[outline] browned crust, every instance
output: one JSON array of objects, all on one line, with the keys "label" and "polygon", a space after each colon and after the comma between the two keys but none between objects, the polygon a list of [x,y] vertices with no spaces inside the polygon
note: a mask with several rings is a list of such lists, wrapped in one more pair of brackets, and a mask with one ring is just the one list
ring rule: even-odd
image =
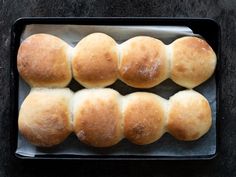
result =
[{"label": "browned crust", "polygon": [[164,99],[161,98],[153,94],[147,93],[134,93],[125,98],[127,99],[124,110],[124,136],[132,142],[140,145],[149,144],[157,140],[163,135],[164,131],[164,122],[165,116],[164,109]]},{"label": "browned crust", "polygon": [[199,139],[202,136],[208,131],[212,123],[211,110],[210,106],[207,100],[200,94],[194,91],[181,91],[183,92],[179,92],[170,98],[169,116],[168,119],[167,128],[169,133],[179,140],[190,141]]},{"label": "browned crust", "polygon": [[67,53],[69,47],[67,43],[60,39],[54,36],[47,34],[34,34],[26,39],[22,42],[18,51],[17,60],[17,67],[20,74],[23,79],[32,86],[39,87],[63,87],[67,85],[70,81],[72,77],[68,55],[68,51]]},{"label": "browned crust", "polygon": [[[70,97],[62,95],[59,93],[55,94],[54,92],[43,91],[37,90],[39,91],[34,91],[29,94],[24,101],[21,107],[19,114],[18,124],[20,133],[31,143],[37,146],[44,147],[48,147],[56,145],[60,143],[66,139],[68,135],[72,132],[72,126],[70,118],[69,99]],[[69,92],[67,90],[65,93]]]},{"label": "browned crust", "polygon": [[145,36],[139,36],[130,39],[121,45],[121,57],[120,61],[121,61],[119,68],[119,75],[120,79],[130,86],[140,88],[149,88],[157,85],[164,80],[167,79],[168,69],[168,63],[166,54],[165,45],[161,41],[154,38],[149,37]]},{"label": "browned crust", "polygon": [[[106,95],[105,98],[101,95],[99,93],[93,92],[88,91],[85,98],[79,106],[77,104],[74,108],[74,130],[78,138],[83,142],[89,145],[96,147],[108,147],[118,143],[122,139],[121,122],[121,116],[120,107],[118,103],[117,96],[118,98],[118,93],[114,91],[105,90],[103,91]],[[77,99],[81,99],[78,96]]]},{"label": "browned crust", "polygon": [[188,88],[192,88],[197,86],[207,80],[213,73],[215,69],[216,63],[216,56],[214,52],[210,46],[206,41],[196,37],[184,37],[176,40],[171,44],[172,50],[172,60],[171,79],[178,84]]},{"label": "browned crust", "polygon": [[105,34],[101,33],[94,33],[87,36],[80,41],[75,48],[75,52],[72,61],[72,66],[74,78],[83,85],[87,87],[100,86],[106,86],[112,84],[117,79],[118,57],[118,51],[116,42],[109,36]]}]

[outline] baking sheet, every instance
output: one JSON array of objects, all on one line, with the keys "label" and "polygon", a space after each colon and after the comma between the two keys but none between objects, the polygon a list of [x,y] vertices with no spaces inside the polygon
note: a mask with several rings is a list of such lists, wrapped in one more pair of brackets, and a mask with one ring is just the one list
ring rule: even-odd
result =
[{"label": "baking sheet", "polygon": [[[209,132],[197,141],[187,142],[179,141],[167,133],[159,140],[149,145],[141,146],[135,145],[124,139],[121,142],[114,146],[109,148],[93,148],[81,143],[73,133],[61,144],[52,148],[39,148],[34,146],[29,143],[18,133],[18,141],[16,154],[24,156],[33,157],[39,155],[78,155],[82,156],[103,155],[116,155],[123,156],[121,155],[157,156],[203,156],[215,154],[216,150],[216,88],[215,77],[213,76],[207,81],[195,89],[197,91],[204,95],[208,100],[211,106],[213,119],[212,126]],[[74,47],[78,42],[80,40],[87,35],[94,32],[102,32],[107,34],[114,38],[119,44],[132,37],[140,35],[146,35],[158,38],[166,44],[170,43],[176,39],[183,36],[200,36],[193,33],[188,27],[176,26],[106,26],[84,25],[49,25],[35,24],[33,25],[27,25],[20,39],[23,40],[29,36],[36,33],[45,33],[52,34],[61,38]],[[130,87],[120,81],[115,82],[112,86],[108,86],[118,91],[123,95],[138,91],[143,91],[155,93],[167,99],[172,95],[181,90],[186,89],[175,84],[175,83],[168,79],[159,85],[150,89],[138,89]],[[19,97],[18,101],[19,109],[23,100],[28,95],[30,88],[20,77],[19,82]],[[73,91],[76,91],[83,88],[83,87],[73,80],[72,81],[69,86]]]}]

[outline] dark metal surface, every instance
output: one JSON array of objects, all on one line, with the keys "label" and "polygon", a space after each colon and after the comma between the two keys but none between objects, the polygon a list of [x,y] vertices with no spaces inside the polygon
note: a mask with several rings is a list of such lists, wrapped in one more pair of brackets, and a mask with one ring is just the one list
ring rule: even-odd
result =
[{"label": "dark metal surface", "polygon": [[[123,1],[109,0],[106,1],[102,0],[59,0],[49,1],[31,0],[13,1],[0,0],[0,99],[0,177],[47,177],[52,176],[59,177],[70,176],[74,177],[81,176],[127,176],[140,177],[147,176],[170,177],[174,176],[179,177],[189,176],[196,177],[232,177],[236,176],[235,160],[236,158],[236,120],[236,59],[236,0],[210,0],[206,1],[186,0],[173,1],[171,0],[150,0],[146,1],[134,0]],[[107,17],[114,16],[119,17],[123,16],[174,17],[195,17],[212,18],[220,24],[222,33],[221,44],[221,63],[222,69],[220,74],[222,85],[220,92],[222,98],[220,102],[221,107],[220,126],[220,144],[217,157],[208,161],[106,161],[66,161],[44,160],[32,161],[34,160],[19,160],[14,155],[15,147],[13,146],[15,134],[12,132],[10,127],[14,127],[13,123],[15,118],[10,116],[11,109],[10,90],[10,56],[10,30],[12,25],[18,17],[44,17],[48,16],[53,17],[79,17],[77,16]]]},{"label": "dark metal surface", "polygon": [[[210,19],[192,18],[50,18],[44,17],[46,18],[22,18],[17,20],[12,27],[11,40],[12,41],[11,50],[12,57],[11,58],[11,72],[13,77],[11,81],[12,85],[11,91],[12,109],[13,117],[15,117],[15,124],[14,129],[18,130],[17,129],[18,107],[18,78],[18,74],[16,65],[16,58],[18,49],[20,42],[20,36],[26,25],[33,24],[63,24],[96,25],[153,25],[182,26],[186,26],[190,27],[193,31],[195,33],[202,35],[213,48],[216,52],[218,62],[217,65],[216,73],[221,73],[220,68],[221,60],[219,56],[220,46],[220,28],[218,24],[214,21]],[[195,156],[191,155],[187,156],[175,156],[141,155],[143,156],[137,155],[89,155],[85,156],[75,155],[43,155],[32,157],[26,157],[15,154],[18,158],[27,159],[55,159],[60,160],[64,159],[97,160],[164,160],[205,160],[214,158],[217,154],[218,150],[218,128],[217,130],[216,136],[217,140],[216,149],[216,153],[212,155],[203,155]],[[220,83],[221,82],[217,82],[217,108],[216,127],[218,127],[219,121],[219,104],[221,99],[219,92]],[[216,74],[216,80],[220,81],[220,75]],[[15,135],[15,142],[17,142],[17,131],[14,131]]]}]

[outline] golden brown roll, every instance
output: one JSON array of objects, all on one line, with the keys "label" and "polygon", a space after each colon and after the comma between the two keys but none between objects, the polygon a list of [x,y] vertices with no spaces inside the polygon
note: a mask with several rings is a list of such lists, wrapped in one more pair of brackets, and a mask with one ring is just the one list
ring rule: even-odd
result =
[{"label": "golden brown roll", "polygon": [[136,92],[125,97],[123,108],[124,124],[124,136],[133,143],[141,145],[148,144],[152,143],[160,138],[164,134],[165,130],[165,120],[166,112],[165,114],[166,109],[165,104],[166,104],[166,100],[154,94],[142,92]]},{"label": "golden brown roll", "polygon": [[180,85],[188,88],[192,88],[197,86],[205,81],[209,78],[210,78],[213,73],[215,69],[216,63],[216,56],[214,52],[210,46],[206,41],[196,37],[183,37],[174,41],[170,46],[172,50],[171,67],[171,79],[175,82]]},{"label": "golden brown roll", "polygon": [[19,130],[24,137],[31,143],[37,146],[44,147],[48,147],[56,145],[60,143],[65,140],[68,135],[72,132],[72,124],[70,108],[70,104],[73,93],[68,89],[43,89],[36,88],[31,90],[30,94],[25,99],[20,109],[18,122]]},{"label": "golden brown roll", "polygon": [[32,86],[37,87],[63,87],[67,85],[70,81],[72,77],[70,66],[69,55],[69,51],[70,47],[67,43],[60,39],[52,35],[46,34],[34,34],[23,41],[20,46],[18,51],[17,60],[17,67],[19,72],[21,76],[26,82]]},{"label": "golden brown roll", "polygon": [[112,89],[92,89],[88,90],[82,90],[77,92],[74,97],[73,104],[73,111],[74,119],[73,123],[74,127],[74,131],[79,139],[83,142],[92,146],[97,147],[108,147],[113,145],[117,143],[122,139],[123,135],[121,124],[121,113],[119,99],[119,93]]},{"label": "golden brown roll", "polygon": [[145,36],[139,36],[130,39],[122,44],[121,43],[120,50],[119,78],[130,86],[138,88],[149,88],[159,84],[164,80],[168,78],[169,63],[165,46],[160,40],[153,38]]},{"label": "golden brown roll", "polygon": [[31,143],[37,146],[44,147],[48,147],[56,145],[60,143],[71,133],[72,129],[80,140],[82,142],[95,147],[109,147],[118,143],[124,137],[133,143],[140,145],[150,144],[158,140],[166,131],[179,140],[190,141],[198,139],[208,132],[211,126],[212,122],[210,105],[204,96],[193,90],[189,90],[181,91],[171,97],[169,101],[154,94],[145,92],[138,92],[127,95],[123,97],[119,93],[112,89],[86,89],[79,91],[74,95],[69,89],[56,89],[34,88],[26,98],[23,103],[20,109],[18,123],[21,134]]},{"label": "golden brown roll", "polygon": [[198,139],[206,133],[210,128],[212,123],[211,110],[210,106],[206,98],[197,92],[192,90],[187,90],[185,91],[181,91],[172,96],[169,101],[169,112],[167,124],[167,128],[169,133],[179,140],[190,141]]},{"label": "golden brown roll", "polygon": [[94,33],[87,36],[80,41],[75,48],[72,63],[73,77],[82,85],[89,88],[92,87],[104,87],[110,85],[115,82],[117,78],[118,62],[118,50],[116,42],[109,36],[105,34],[101,33]]}]

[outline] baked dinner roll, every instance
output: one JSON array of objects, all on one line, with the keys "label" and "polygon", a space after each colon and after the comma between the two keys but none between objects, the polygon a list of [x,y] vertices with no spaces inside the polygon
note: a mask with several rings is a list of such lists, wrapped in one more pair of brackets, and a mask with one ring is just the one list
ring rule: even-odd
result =
[{"label": "baked dinner roll", "polygon": [[24,137],[31,143],[37,146],[44,147],[48,147],[56,145],[62,142],[72,131],[76,134],[80,141],[94,147],[109,147],[118,143],[122,138],[126,138],[133,143],[140,145],[150,144],[158,140],[166,131],[179,140],[190,141],[196,140],[203,136],[210,128],[212,123],[211,110],[210,106],[206,98],[197,92],[192,90],[187,90],[178,92],[167,100],[151,93],[143,92],[138,92],[123,96],[114,90],[109,88],[103,89],[86,89],[78,91],[75,95],[68,89],[59,89],[33,88],[22,104],[20,109],[18,122],[19,130]]},{"label": "baked dinner roll", "polygon": [[72,132],[72,122],[71,117],[70,104],[73,93],[68,89],[59,89],[33,88],[22,104],[20,109],[18,123],[20,133],[31,143],[37,146],[44,147],[48,147],[56,145],[60,143],[65,140],[68,135]]},{"label": "baked dinner roll", "polygon": [[211,47],[205,40],[195,37],[183,37],[176,40],[167,46],[159,40],[148,36],[138,36],[130,39],[119,45],[109,36],[103,33],[93,33],[83,38],[73,49],[66,42],[54,36],[47,34],[35,34],[29,37],[22,42],[19,48],[17,58],[17,64],[18,70],[22,78],[29,84],[34,87],[64,87],[68,85],[72,77],[72,72],[75,80],[85,87],[90,88],[101,87],[105,87],[114,83],[118,78],[128,85],[137,88],[152,88],[168,78],[171,78],[175,83],[188,88],[196,87],[211,77],[215,69],[217,60],[216,55]]},{"label": "baked dinner roll", "polygon": [[37,87],[65,87],[70,81],[72,77],[70,66],[69,55],[69,51],[70,47],[67,43],[60,39],[52,35],[46,34],[34,34],[23,41],[20,46],[18,51],[17,60],[17,67],[20,75],[26,82],[32,86]]},{"label": "baked dinner roll", "polygon": [[210,78],[214,71],[216,66],[216,60],[217,62],[216,56],[213,50],[210,46],[206,41],[196,37],[183,37],[174,41],[170,46],[172,50],[171,67],[171,79],[175,82],[180,85],[188,88],[192,88],[197,86],[205,81],[209,78]]},{"label": "baked dinner roll", "polygon": [[184,91],[181,91],[170,97],[169,104],[169,114],[168,118],[167,125],[168,132],[176,138],[180,140],[189,141],[195,140],[199,138],[205,134],[209,129],[210,128],[212,123],[211,110],[210,106],[206,98],[197,92],[192,90],[188,90]]},{"label": "baked dinner roll", "polygon": [[116,144],[122,139],[123,135],[121,124],[122,124],[121,115],[120,100],[119,93],[112,89],[91,89],[87,90],[82,90],[77,92],[74,97],[73,104],[73,111],[74,119],[73,123],[74,127],[74,131],[79,139],[83,142],[89,145],[96,147],[108,147]]},{"label": "baked dinner roll", "polygon": [[123,105],[124,127],[124,134],[127,139],[136,144],[143,145],[152,143],[160,138],[163,134],[165,130],[165,120],[166,112],[165,114],[166,108],[166,100],[154,94],[150,93],[140,92],[136,92],[125,97]]},{"label": "baked dinner roll", "polygon": [[104,87],[110,85],[115,82],[117,78],[118,62],[118,50],[116,42],[109,36],[105,34],[101,33],[94,33],[87,36],[80,41],[76,46],[74,51],[74,55],[72,61],[72,65],[73,75],[75,79],[82,85],[87,88],[94,87]]},{"label": "baked dinner roll", "polygon": [[139,36],[130,39],[120,45],[120,57],[119,74],[119,78],[128,85],[133,87],[140,88],[149,88],[159,84],[164,80],[168,78],[169,63],[165,46],[160,40],[151,37],[143,36]]}]

